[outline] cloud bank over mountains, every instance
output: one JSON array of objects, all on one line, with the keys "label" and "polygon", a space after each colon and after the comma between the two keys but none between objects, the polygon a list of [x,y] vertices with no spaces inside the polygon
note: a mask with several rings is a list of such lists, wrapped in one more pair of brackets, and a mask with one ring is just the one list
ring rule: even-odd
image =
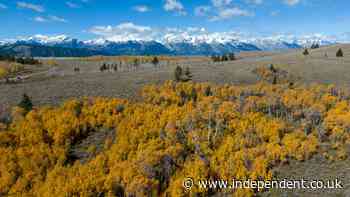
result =
[{"label": "cloud bank over mountains", "polygon": [[221,43],[229,42],[233,40],[238,40],[246,42],[251,42],[261,40],[271,40],[291,42],[308,42],[326,40],[330,42],[350,42],[350,33],[346,33],[335,35],[329,35],[318,33],[302,35],[284,34],[283,33],[272,35],[255,35],[250,33],[246,33],[234,31],[215,32],[211,32],[201,27],[173,28],[154,28],[147,26],[138,25],[128,22],[113,26],[110,25],[106,26],[94,26],[87,31],[98,37],[99,41],[106,40],[116,42],[123,42],[132,40],[135,41],[149,41],[154,40],[162,43],[173,42],[180,42],[201,43],[203,42],[210,43],[214,42]]}]

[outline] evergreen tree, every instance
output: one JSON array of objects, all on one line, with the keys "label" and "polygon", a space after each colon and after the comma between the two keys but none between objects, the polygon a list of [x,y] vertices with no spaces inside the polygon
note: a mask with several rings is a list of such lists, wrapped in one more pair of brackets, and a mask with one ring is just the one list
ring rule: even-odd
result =
[{"label": "evergreen tree", "polygon": [[311,49],[315,49],[320,48],[320,45],[318,43],[314,43],[311,45]]},{"label": "evergreen tree", "polygon": [[219,62],[221,60],[220,57],[221,56],[213,55],[211,58],[213,62]]},{"label": "evergreen tree", "polygon": [[27,94],[23,94],[22,100],[21,101],[18,105],[18,107],[24,108],[23,109],[27,112],[28,112],[32,110],[33,106],[32,102],[30,98]]},{"label": "evergreen tree", "polygon": [[277,76],[275,75],[274,74],[272,84],[275,85],[277,84]]},{"label": "evergreen tree", "polygon": [[197,92],[195,88],[192,88],[191,95],[191,99],[195,102],[197,102],[198,96]]},{"label": "evergreen tree", "polygon": [[230,53],[229,56],[230,61],[232,61],[236,60],[236,57],[234,53]]},{"label": "evergreen tree", "polygon": [[189,68],[190,67],[186,67],[184,75],[185,75],[185,79],[183,80],[188,81],[192,80],[192,76],[193,77],[191,72]]},{"label": "evergreen tree", "polygon": [[155,56],[152,60],[152,64],[156,67],[159,63],[159,59]]},{"label": "evergreen tree", "polygon": [[305,56],[309,55],[309,53],[308,49],[305,49],[303,53],[304,57]]},{"label": "evergreen tree", "polygon": [[228,57],[226,55],[222,55],[221,60],[222,61],[228,61]]},{"label": "evergreen tree", "polygon": [[271,65],[270,63],[269,68],[273,73],[277,73],[277,70],[272,63]]},{"label": "evergreen tree", "polygon": [[341,48],[337,51],[336,56],[337,57],[343,57],[344,55],[342,49]]},{"label": "evergreen tree", "polygon": [[207,86],[204,91],[204,95],[207,96],[212,96],[212,94],[211,87],[209,86]]},{"label": "evergreen tree", "polygon": [[176,82],[180,82],[182,79],[183,71],[181,67],[179,66],[177,66],[174,73],[175,80]]},{"label": "evergreen tree", "polygon": [[139,59],[135,58],[133,62],[133,64],[135,68],[139,66],[140,64],[140,63]]}]

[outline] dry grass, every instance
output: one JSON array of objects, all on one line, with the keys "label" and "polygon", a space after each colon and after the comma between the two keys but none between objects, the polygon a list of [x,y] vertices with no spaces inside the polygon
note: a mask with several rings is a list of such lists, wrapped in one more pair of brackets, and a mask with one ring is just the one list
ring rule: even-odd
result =
[{"label": "dry grass", "polygon": [[333,181],[337,179],[342,181],[343,189],[320,189],[316,190],[308,189],[274,189],[270,191],[263,194],[263,197],[267,196],[271,197],[290,196],[313,197],[348,197],[350,190],[350,185],[349,178],[350,176],[349,159],[342,161],[338,161],[334,162],[326,160],[320,155],[316,155],[316,156],[307,162],[303,162],[293,161],[288,165],[284,165],[274,170],[277,175],[276,179],[300,180],[302,179],[306,180],[310,180]]},{"label": "dry grass", "polygon": [[[108,72],[100,73],[99,68],[103,62],[116,62],[123,58],[127,59],[136,58],[131,56],[115,57],[100,57],[101,59],[94,57],[81,59],[77,58],[58,58],[53,60],[63,75],[53,77],[42,72],[52,67],[44,63],[48,60],[43,60],[44,64],[40,67],[31,67],[32,72],[37,73],[44,73],[31,78],[24,83],[0,85],[0,104],[13,105],[17,103],[23,93],[29,94],[37,105],[48,104],[57,104],[71,97],[97,96],[116,97],[129,97],[134,98],[138,91],[143,85],[148,84],[160,83],[173,78],[173,74],[174,68],[178,65],[185,67],[189,67],[194,76],[194,81],[199,82],[211,82],[220,84],[231,83],[237,84],[246,83],[255,83],[257,79],[256,75],[251,72],[259,66],[264,66],[271,64],[288,71],[292,75],[300,77],[300,82],[305,83],[332,83],[343,86],[350,84],[350,45],[324,47],[319,49],[311,50],[309,57],[304,57],[301,50],[284,53],[253,52],[239,54],[244,58],[231,62],[212,63],[207,57],[160,57],[161,61],[159,67],[155,68],[149,63],[144,63],[136,70],[124,69],[117,72]],[[345,58],[336,58],[335,55],[339,47],[343,48]],[[76,66],[80,68],[80,73],[73,72]],[[175,60],[175,62],[167,62],[166,59]],[[323,56],[327,51],[328,57]]]},{"label": "dry grass", "polygon": [[0,61],[0,68],[8,69],[9,67],[9,63],[4,61]]}]

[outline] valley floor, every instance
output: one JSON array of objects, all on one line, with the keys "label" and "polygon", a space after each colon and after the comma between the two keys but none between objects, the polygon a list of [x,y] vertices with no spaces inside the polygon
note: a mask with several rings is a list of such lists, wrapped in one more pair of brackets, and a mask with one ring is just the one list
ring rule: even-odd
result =
[{"label": "valley floor", "polygon": [[[176,63],[172,62],[168,63],[164,62],[157,69],[148,64],[143,64],[136,70],[131,71],[125,70],[114,72],[100,72],[99,67],[104,61],[84,61],[67,58],[68,59],[58,59],[58,71],[52,71],[47,68],[47,73],[41,71],[45,68],[37,69],[38,74],[34,74],[22,83],[12,84],[0,84],[0,104],[5,105],[14,105],[18,103],[23,93],[28,94],[33,100],[35,105],[58,104],[69,98],[76,97],[92,96],[132,98],[136,95],[140,88],[146,84],[158,84],[168,80],[172,80],[175,67],[178,65],[185,67],[189,67],[194,77],[194,82],[210,82],[220,84],[248,84],[257,82],[257,77],[251,72],[259,66],[273,64],[286,70],[293,75],[300,77],[299,82],[308,84],[317,83],[336,84],[340,86],[348,86],[350,83],[350,54],[350,46],[346,45],[320,48],[312,50],[309,56],[305,57],[300,50],[286,53],[242,53],[243,58],[235,61],[213,63],[207,58],[197,59],[188,58],[181,60]],[[342,48],[345,54],[345,58],[336,58],[335,53],[338,48]],[[75,73],[73,69],[77,65],[80,69],[80,73]],[[56,75],[49,74],[52,72],[60,73]],[[326,52],[328,57],[325,57]]]}]

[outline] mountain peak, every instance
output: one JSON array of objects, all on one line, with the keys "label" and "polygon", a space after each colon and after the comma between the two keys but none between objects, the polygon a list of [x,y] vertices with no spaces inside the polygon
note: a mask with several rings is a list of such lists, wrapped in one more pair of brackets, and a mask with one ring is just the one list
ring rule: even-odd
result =
[{"label": "mountain peak", "polygon": [[72,39],[65,35],[49,36],[38,34],[27,38],[23,38],[16,41],[23,42],[31,43],[44,44],[59,44],[65,42],[71,42],[72,40]]},{"label": "mountain peak", "polygon": [[[36,35],[31,37],[14,40],[0,42],[0,45],[13,44],[23,44],[31,46],[41,46],[45,51],[45,47],[60,47],[59,51],[66,49],[78,51],[77,53],[70,53],[76,55],[84,49],[84,54],[101,55],[206,55],[234,53],[242,51],[276,51],[309,47],[313,44],[317,43],[321,45],[327,45],[334,44],[337,42],[327,37],[323,37],[319,35],[303,37],[298,38],[294,36],[283,36],[279,35],[270,37],[250,38],[242,38],[237,34],[229,33],[225,34],[221,33],[213,33],[194,35],[184,32],[179,34],[173,33],[166,34],[161,41],[153,40],[137,40],[127,39],[123,40],[117,39],[101,38],[84,41],[80,41],[71,38],[65,35],[48,36],[44,35]],[[69,56],[68,52],[66,55]]]}]

